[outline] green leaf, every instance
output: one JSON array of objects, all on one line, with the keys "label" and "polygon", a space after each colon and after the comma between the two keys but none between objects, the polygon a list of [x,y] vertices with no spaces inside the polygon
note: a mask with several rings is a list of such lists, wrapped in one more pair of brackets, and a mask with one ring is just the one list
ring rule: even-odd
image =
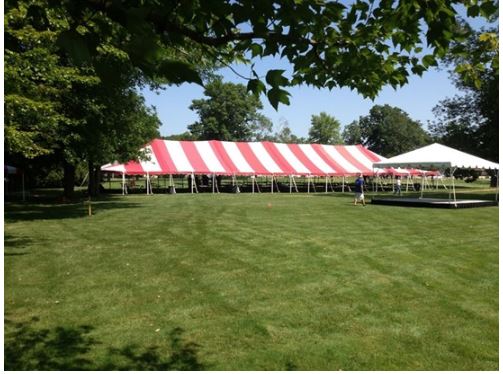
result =
[{"label": "green leaf", "polygon": [[170,83],[179,84],[187,82],[190,83],[196,83],[202,86],[203,84],[201,78],[199,74],[190,64],[183,62],[175,60],[164,60],[160,65],[158,71],[161,77],[165,79]]},{"label": "green leaf", "polygon": [[279,86],[284,86],[288,84],[289,80],[282,75],[285,71],[286,70],[280,70],[272,69],[274,70],[269,70],[266,75],[266,82],[270,85],[275,88]]},{"label": "green leaf", "polygon": [[256,43],[254,43],[250,45],[249,49],[250,49],[252,54],[252,58],[256,56],[261,56],[263,52],[263,50],[262,46]]},{"label": "green leaf", "polygon": [[422,64],[423,64],[425,68],[428,68],[430,66],[437,66],[437,63],[435,57],[432,55],[425,55],[422,59]]},{"label": "green leaf", "polygon": [[247,90],[252,92],[257,96],[258,96],[262,93],[264,93],[266,92],[266,88],[264,84],[261,80],[257,79],[250,79],[247,85]]},{"label": "green leaf", "polygon": [[282,104],[288,105],[290,104],[289,97],[287,96],[291,95],[286,91],[278,88],[273,88],[269,90],[267,94],[269,101],[273,107],[274,107],[277,111],[279,102],[284,103]]},{"label": "green leaf", "polygon": [[477,17],[479,14],[480,9],[478,5],[472,5],[474,6],[470,6],[467,10],[467,15],[470,17]]},{"label": "green leaf", "polygon": [[60,48],[67,52],[70,57],[77,65],[81,65],[87,62],[90,62],[91,58],[90,52],[85,38],[74,30],[68,30],[62,32],[58,37],[56,43]]}]

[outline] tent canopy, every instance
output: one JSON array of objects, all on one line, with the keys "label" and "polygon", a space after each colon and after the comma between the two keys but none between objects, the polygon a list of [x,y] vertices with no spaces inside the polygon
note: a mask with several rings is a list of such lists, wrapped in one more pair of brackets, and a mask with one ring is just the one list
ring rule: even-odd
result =
[{"label": "tent canopy", "polygon": [[143,148],[150,160],[131,161],[125,164],[108,164],[101,167],[101,171],[121,173],[130,175],[147,174],[153,175],[184,174],[247,175],[279,175],[330,176],[373,175],[373,163],[386,160],[361,145],[290,144],[267,142],[233,142],[212,140],[208,141],[179,141],[155,139]]},{"label": "tent canopy", "polygon": [[417,168],[434,170],[450,168],[488,169],[499,169],[499,164],[485,160],[479,157],[436,143],[390,158],[384,161],[379,161],[372,164],[376,168],[398,167],[407,168]]}]

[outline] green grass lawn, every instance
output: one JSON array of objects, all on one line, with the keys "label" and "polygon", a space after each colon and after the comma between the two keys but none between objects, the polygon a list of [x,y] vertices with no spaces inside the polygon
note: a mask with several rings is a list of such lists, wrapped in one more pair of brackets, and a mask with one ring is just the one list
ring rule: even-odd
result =
[{"label": "green grass lawn", "polygon": [[85,204],[6,203],[4,248],[5,363],[10,369],[83,369],[336,370],[498,370],[498,207],[454,210],[352,205],[352,194],[261,194],[137,195],[108,197],[93,203],[93,216],[88,218]]}]

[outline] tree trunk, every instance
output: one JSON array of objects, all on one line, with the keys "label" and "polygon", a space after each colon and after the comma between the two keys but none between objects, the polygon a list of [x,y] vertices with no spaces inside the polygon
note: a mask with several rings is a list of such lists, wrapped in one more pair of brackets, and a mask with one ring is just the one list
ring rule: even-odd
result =
[{"label": "tree trunk", "polygon": [[63,178],[64,196],[66,198],[72,198],[74,193],[75,181],[75,173],[76,169],[75,165],[64,162],[64,174]]},{"label": "tree trunk", "polygon": [[88,165],[89,172],[89,176],[88,191],[89,195],[94,197],[99,195],[100,193],[100,179],[101,173],[100,168],[95,166],[92,162],[89,162]]}]

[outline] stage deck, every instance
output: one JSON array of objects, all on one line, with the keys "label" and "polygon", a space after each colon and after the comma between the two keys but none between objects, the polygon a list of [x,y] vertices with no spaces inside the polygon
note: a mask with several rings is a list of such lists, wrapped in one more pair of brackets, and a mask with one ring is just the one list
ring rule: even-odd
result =
[{"label": "stage deck", "polygon": [[489,206],[493,206],[498,205],[497,201],[485,200],[477,200],[473,199],[469,200],[457,200],[456,203],[452,200],[447,199],[429,198],[403,198],[392,197],[388,198],[371,198],[371,204],[400,206],[419,207],[442,208],[469,208]]}]

